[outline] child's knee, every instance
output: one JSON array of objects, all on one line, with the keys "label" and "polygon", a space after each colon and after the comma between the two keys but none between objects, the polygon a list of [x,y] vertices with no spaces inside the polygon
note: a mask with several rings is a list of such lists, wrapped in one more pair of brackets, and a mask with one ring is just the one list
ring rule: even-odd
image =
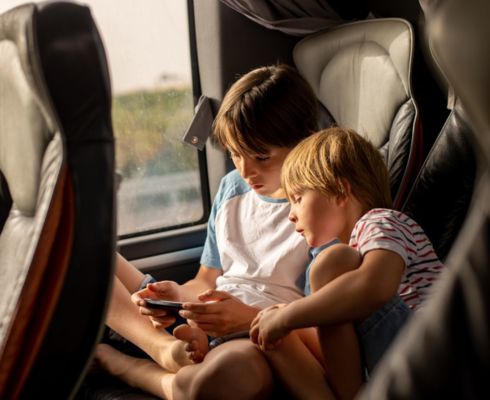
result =
[{"label": "child's knee", "polygon": [[182,395],[175,398],[198,399],[205,398],[228,399],[231,393],[235,393],[238,399],[254,399],[267,398],[272,388],[272,374],[264,357],[251,346],[247,351],[235,351],[231,348],[219,354],[200,364],[182,368],[176,376],[174,383],[175,392]]},{"label": "child's knee", "polygon": [[358,251],[345,244],[336,244],[327,248],[317,255],[314,262],[311,267],[309,276],[312,290],[315,291],[326,285],[326,284],[339,276],[360,266],[362,258]]}]

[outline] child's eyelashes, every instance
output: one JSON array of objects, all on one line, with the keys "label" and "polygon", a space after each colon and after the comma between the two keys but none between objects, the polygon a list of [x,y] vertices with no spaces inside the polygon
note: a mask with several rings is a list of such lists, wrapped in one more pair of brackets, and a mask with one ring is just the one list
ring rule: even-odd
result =
[{"label": "child's eyelashes", "polygon": [[293,204],[297,204],[301,202],[301,198],[303,198],[299,195],[292,195],[290,199]]},{"label": "child's eyelashes", "polygon": [[[269,155],[256,155],[254,156],[246,156],[246,158],[251,159],[255,159],[255,161],[260,162],[264,162],[270,160],[271,156]],[[230,158],[235,159],[235,160],[238,159],[245,157],[241,155],[240,154],[229,151]]]}]

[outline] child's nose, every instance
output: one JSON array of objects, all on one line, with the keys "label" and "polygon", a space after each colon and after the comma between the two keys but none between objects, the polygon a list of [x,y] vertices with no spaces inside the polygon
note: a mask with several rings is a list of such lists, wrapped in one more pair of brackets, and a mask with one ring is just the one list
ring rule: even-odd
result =
[{"label": "child's nose", "polygon": [[242,177],[244,177],[244,178],[250,175],[251,175],[252,167],[250,160],[248,160],[245,158],[242,159],[241,167]]},{"label": "child's nose", "polygon": [[291,222],[295,223],[297,220],[296,215],[292,212],[290,212],[288,216],[288,218]]}]

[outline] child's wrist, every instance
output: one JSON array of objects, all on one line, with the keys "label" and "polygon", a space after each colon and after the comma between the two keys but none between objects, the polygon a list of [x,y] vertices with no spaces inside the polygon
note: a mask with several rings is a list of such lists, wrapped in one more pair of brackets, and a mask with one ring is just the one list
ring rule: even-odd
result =
[{"label": "child's wrist", "polygon": [[278,311],[280,313],[279,317],[279,321],[281,326],[284,330],[290,331],[296,328],[293,325],[293,316],[290,311],[291,311],[291,309],[290,305],[287,305],[283,307]]}]

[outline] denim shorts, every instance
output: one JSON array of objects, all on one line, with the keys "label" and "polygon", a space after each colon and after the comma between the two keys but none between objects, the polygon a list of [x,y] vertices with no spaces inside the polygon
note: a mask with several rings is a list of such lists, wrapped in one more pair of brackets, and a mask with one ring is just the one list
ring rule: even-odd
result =
[{"label": "denim shorts", "polygon": [[139,291],[146,288],[146,287],[149,283],[153,283],[157,282],[155,278],[151,275],[146,273],[137,291]]},{"label": "denim shorts", "polygon": [[408,307],[397,294],[395,297],[364,320],[356,324],[356,329],[360,342],[364,366],[368,375],[372,372],[374,368],[394,339],[411,314],[411,310]]}]

